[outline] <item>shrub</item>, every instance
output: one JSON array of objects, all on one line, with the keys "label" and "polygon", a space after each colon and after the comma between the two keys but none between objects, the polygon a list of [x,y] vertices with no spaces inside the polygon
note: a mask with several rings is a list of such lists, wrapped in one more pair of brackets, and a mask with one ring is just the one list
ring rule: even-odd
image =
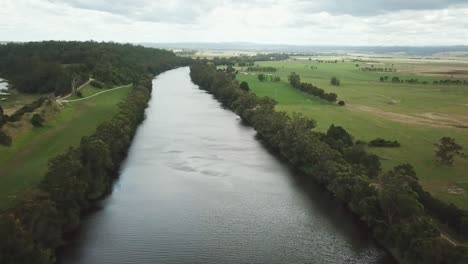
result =
[{"label": "shrub", "polygon": [[338,103],[339,106],[344,106],[347,104],[342,100],[341,99]]},{"label": "shrub", "polygon": [[371,141],[370,141],[368,145],[371,147],[400,147],[400,143],[399,142],[395,140],[395,141],[386,140],[381,138],[377,138]]},{"label": "shrub", "polygon": [[33,126],[36,127],[42,127],[44,121],[45,121],[43,117],[42,116],[38,114],[34,114],[30,121]]},{"label": "shrub", "polygon": [[340,86],[340,80],[336,77],[332,77],[330,81],[330,84],[334,86]]},{"label": "shrub", "polygon": [[11,145],[12,141],[11,137],[9,136],[4,132],[0,130],[0,145],[9,146]]}]

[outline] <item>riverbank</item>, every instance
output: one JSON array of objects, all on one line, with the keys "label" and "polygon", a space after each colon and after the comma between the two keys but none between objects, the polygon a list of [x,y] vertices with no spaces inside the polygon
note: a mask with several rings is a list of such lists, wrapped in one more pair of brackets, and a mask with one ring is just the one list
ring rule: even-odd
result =
[{"label": "riverbank", "polygon": [[193,81],[212,94],[226,106],[236,112],[244,120],[255,128],[258,134],[267,145],[274,149],[277,154],[283,156],[294,167],[303,171],[312,177],[349,206],[369,227],[375,237],[399,259],[405,263],[442,263],[449,259],[451,263],[464,263],[467,259],[466,249],[462,247],[455,247],[440,237],[440,231],[427,215],[418,199],[418,195],[422,190],[411,166],[406,164],[398,166],[380,176],[378,185],[372,184],[370,180],[380,173],[380,164],[375,162],[375,158],[347,139],[351,137],[343,128],[331,127],[326,134],[311,131],[316,122],[298,114],[289,116],[285,113],[275,111],[275,101],[268,98],[258,98],[254,94],[241,90],[229,74],[216,71],[215,67],[199,61],[191,67],[191,76]]},{"label": "riverbank", "polygon": [[208,264],[231,263],[273,264],[294,263],[336,263],[393,264],[392,260],[365,231],[365,227],[343,206],[311,180],[297,173],[270,153],[255,136],[256,132],[251,127],[245,126],[235,113],[222,107],[212,96],[191,82],[188,68],[181,68],[160,74],[153,82],[153,95],[146,112],[146,119],[138,129],[112,194],[97,205],[100,209],[86,217],[71,243],[61,251],[59,262],[63,264],[106,263],[200,263]]}]

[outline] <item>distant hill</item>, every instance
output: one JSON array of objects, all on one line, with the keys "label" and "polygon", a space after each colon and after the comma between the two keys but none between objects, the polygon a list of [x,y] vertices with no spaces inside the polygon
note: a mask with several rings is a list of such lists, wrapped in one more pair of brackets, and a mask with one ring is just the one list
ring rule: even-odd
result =
[{"label": "distant hill", "polygon": [[297,45],[275,44],[264,44],[244,42],[179,42],[175,43],[138,43],[144,46],[171,49],[183,49],[204,50],[225,51],[229,50],[242,51],[273,52],[300,53],[357,53],[380,54],[394,54],[413,55],[426,56],[440,53],[455,52],[468,52],[468,46],[382,46],[315,46]]}]

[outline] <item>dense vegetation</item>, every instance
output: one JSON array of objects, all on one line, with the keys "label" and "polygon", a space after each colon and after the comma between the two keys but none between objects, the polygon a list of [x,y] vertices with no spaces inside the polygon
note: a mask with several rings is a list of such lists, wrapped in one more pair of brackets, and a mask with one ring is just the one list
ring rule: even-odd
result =
[{"label": "dense vegetation", "polygon": [[11,43],[0,45],[0,76],[8,80],[11,86],[21,92],[32,93],[48,93],[53,92],[57,95],[68,94],[73,87],[88,80],[90,76],[109,85],[127,84],[133,82],[138,76],[135,72],[158,72],[170,68],[175,57],[173,53],[161,50],[145,48],[128,44],[124,45],[113,43],[79,42],[49,41],[45,42]]},{"label": "dense vegetation", "polygon": [[382,139],[383,138],[377,138],[375,139],[370,141],[368,144],[370,147],[400,147],[400,143],[398,141],[394,140],[394,141]]},{"label": "dense vegetation", "polygon": [[243,91],[228,73],[216,71],[215,66],[202,62],[197,62],[191,68],[191,79],[202,88],[210,92],[227,107],[231,108],[247,123],[253,126],[264,143],[273,151],[287,160],[293,166],[322,184],[341,200],[371,228],[376,238],[401,260],[408,263],[466,263],[468,259],[467,248],[460,246],[454,246],[441,237],[439,229],[428,214],[437,215],[441,218],[450,219],[443,211],[452,207],[435,199],[421,188],[412,166],[406,164],[400,165],[385,173],[378,175],[380,171],[379,161],[365,151],[361,146],[353,144],[352,137],[343,128],[334,126],[330,128],[326,134],[313,131],[315,121],[296,113],[289,115],[275,110],[275,101],[267,97],[258,98],[254,93]]},{"label": "dense vegetation", "polygon": [[212,60],[213,62],[216,66],[223,65],[233,66],[237,64],[242,67],[247,66],[254,66],[255,61],[279,61],[289,59],[289,55],[288,54],[280,53],[268,53],[266,54],[257,54],[253,56],[248,56],[224,57],[214,57]]},{"label": "dense vegetation", "polygon": [[[144,112],[151,95],[152,83],[152,76],[168,69],[178,66],[187,62],[176,57],[170,52],[123,45],[96,43],[72,43],[62,43],[67,47],[83,47],[83,53],[87,53],[87,47],[92,49],[100,47],[106,49],[128,50],[129,54],[120,54],[127,57],[118,60],[134,63],[129,65],[127,73],[123,73],[115,82],[121,81],[129,76],[134,85],[126,100],[119,104],[119,112],[110,120],[101,124],[93,135],[82,138],[79,146],[75,148],[70,148],[64,153],[49,160],[48,171],[39,185],[21,198],[14,206],[0,213],[0,263],[55,263],[55,250],[64,243],[63,235],[75,229],[79,225],[81,214],[92,207],[94,202],[102,197],[110,191],[112,182],[118,175],[118,171],[121,163],[126,156],[129,146],[138,126],[144,119]],[[154,54],[149,58],[143,55]],[[42,45],[51,44],[47,42]]]},{"label": "dense vegetation", "polygon": [[249,72],[275,72],[278,70],[274,67],[264,67],[256,66],[254,67],[247,67],[247,69],[245,69]]},{"label": "dense vegetation", "polygon": [[333,93],[327,93],[322,89],[317,87],[310,83],[301,82],[300,76],[294,72],[291,72],[291,73],[288,77],[289,82],[293,87],[302,91],[308,94],[319,97],[320,98],[331,102],[335,102],[337,99],[337,94]]}]

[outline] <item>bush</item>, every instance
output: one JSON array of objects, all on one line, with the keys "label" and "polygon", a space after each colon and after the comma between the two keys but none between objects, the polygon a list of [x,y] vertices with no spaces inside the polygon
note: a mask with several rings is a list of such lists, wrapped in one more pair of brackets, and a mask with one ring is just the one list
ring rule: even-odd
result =
[{"label": "bush", "polygon": [[104,88],[105,84],[101,82],[96,80],[92,80],[90,84],[94,87],[97,88],[101,89]]},{"label": "bush", "polygon": [[0,130],[0,145],[9,146],[11,145],[12,141],[11,137],[9,136],[4,132]]},{"label": "bush", "polygon": [[330,83],[331,85],[336,86],[340,86],[340,80],[336,77],[332,77]]},{"label": "bush", "polygon": [[245,91],[249,91],[250,89],[248,83],[244,81],[241,82],[239,87],[243,90]]},{"label": "bush", "polygon": [[340,106],[344,106],[347,104],[342,100],[338,102],[338,105]]},{"label": "bush", "polygon": [[43,117],[42,116],[38,114],[34,114],[30,121],[33,126],[36,127],[42,127],[44,121],[45,121]]},{"label": "bush", "polygon": [[395,140],[396,141],[391,141],[380,138],[377,138],[371,141],[370,141],[368,145],[371,147],[400,147],[400,143],[399,142]]},{"label": "bush", "polygon": [[76,94],[78,97],[82,98],[83,96],[81,92],[79,91],[77,91]]}]

